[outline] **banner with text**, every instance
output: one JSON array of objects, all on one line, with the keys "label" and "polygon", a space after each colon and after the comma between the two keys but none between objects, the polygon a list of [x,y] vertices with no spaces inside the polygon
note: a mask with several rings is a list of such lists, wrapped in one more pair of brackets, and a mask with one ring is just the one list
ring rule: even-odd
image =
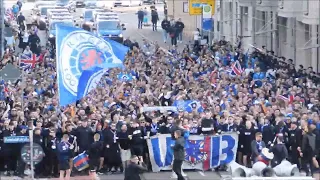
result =
[{"label": "banner with text", "polygon": [[[238,134],[234,133],[225,134],[214,136],[210,136],[192,135],[186,140],[185,149],[186,149],[185,156],[185,160],[183,165],[183,169],[192,169],[207,170],[216,167],[220,165],[227,164],[235,160],[236,156],[238,138]],[[172,169],[171,165],[174,158],[173,155],[173,151],[171,145],[173,140],[169,134],[161,134],[161,135],[152,137],[147,140],[151,163],[153,172],[158,172],[162,170],[170,170]]]}]

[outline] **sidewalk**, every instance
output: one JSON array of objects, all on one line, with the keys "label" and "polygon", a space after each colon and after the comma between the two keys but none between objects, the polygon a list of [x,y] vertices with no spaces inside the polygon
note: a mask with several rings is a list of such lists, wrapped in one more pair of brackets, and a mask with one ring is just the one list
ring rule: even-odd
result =
[{"label": "sidewalk", "polygon": [[[168,38],[166,43],[165,44],[163,37],[163,31],[160,26],[159,28],[158,26],[158,31],[152,31],[152,26],[147,26],[149,27],[143,27],[143,29],[137,29],[136,33],[140,35],[143,38],[148,40],[149,41],[153,42],[157,42],[160,46],[161,47],[165,49],[169,49],[172,47],[171,44],[171,39],[168,34]],[[183,49],[186,44],[190,44],[190,41],[188,37],[188,39],[184,38],[185,40],[181,43],[179,43],[177,44],[178,50],[183,50]]]}]

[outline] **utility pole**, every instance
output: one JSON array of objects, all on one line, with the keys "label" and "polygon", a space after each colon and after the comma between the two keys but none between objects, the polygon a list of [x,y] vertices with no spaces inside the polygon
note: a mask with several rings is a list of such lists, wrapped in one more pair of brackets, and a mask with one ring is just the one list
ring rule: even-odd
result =
[{"label": "utility pole", "polygon": [[251,1],[252,5],[252,43],[255,44],[256,42],[256,18],[255,20],[256,14],[256,3],[255,1]]},{"label": "utility pole", "polygon": [[5,10],[4,5],[4,0],[0,0],[0,58],[2,58],[4,54],[4,16],[5,12],[4,14]]},{"label": "utility pole", "polygon": [[222,39],[223,35],[223,26],[224,22],[223,13],[223,0],[220,0],[220,41]]},{"label": "utility pole", "polygon": [[230,41],[233,46],[234,44],[234,29],[233,25],[234,21],[234,12],[235,14],[234,9],[234,0],[232,0],[231,3],[231,22],[230,20],[231,27],[230,25],[231,29],[231,36]]}]

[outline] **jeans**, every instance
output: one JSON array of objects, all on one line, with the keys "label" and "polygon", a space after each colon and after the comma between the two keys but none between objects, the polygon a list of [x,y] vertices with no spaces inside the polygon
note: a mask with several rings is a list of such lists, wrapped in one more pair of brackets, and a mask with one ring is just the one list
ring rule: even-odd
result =
[{"label": "jeans", "polygon": [[178,41],[182,41],[183,33],[184,32],[179,32],[178,37],[177,36]]},{"label": "jeans", "polygon": [[157,22],[152,22],[153,31],[157,31]]},{"label": "jeans", "polygon": [[138,19],[138,29],[142,29],[143,21],[143,19]]},{"label": "jeans", "polygon": [[168,32],[167,31],[163,29],[163,38],[164,42],[166,42],[168,38]]},{"label": "jeans", "polygon": [[177,36],[176,38],[175,36],[171,38],[171,44],[173,45],[177,45]]},{"label": "jeans", "polygon": [[184,180],[184,177],[182,176],[181,169],[183,161],[181,160],[175,160],[174,158],[173,167],[173,171],[177,174],[178,178],[178,180]]}]

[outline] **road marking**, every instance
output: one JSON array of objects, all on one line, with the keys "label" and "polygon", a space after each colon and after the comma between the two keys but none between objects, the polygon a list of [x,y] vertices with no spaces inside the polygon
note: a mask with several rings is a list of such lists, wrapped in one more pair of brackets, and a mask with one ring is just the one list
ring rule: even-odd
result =
[{"label": "road marking", "polygon": [[199,174],[203,176],[206,176],[203,171],[198,171]]}]

